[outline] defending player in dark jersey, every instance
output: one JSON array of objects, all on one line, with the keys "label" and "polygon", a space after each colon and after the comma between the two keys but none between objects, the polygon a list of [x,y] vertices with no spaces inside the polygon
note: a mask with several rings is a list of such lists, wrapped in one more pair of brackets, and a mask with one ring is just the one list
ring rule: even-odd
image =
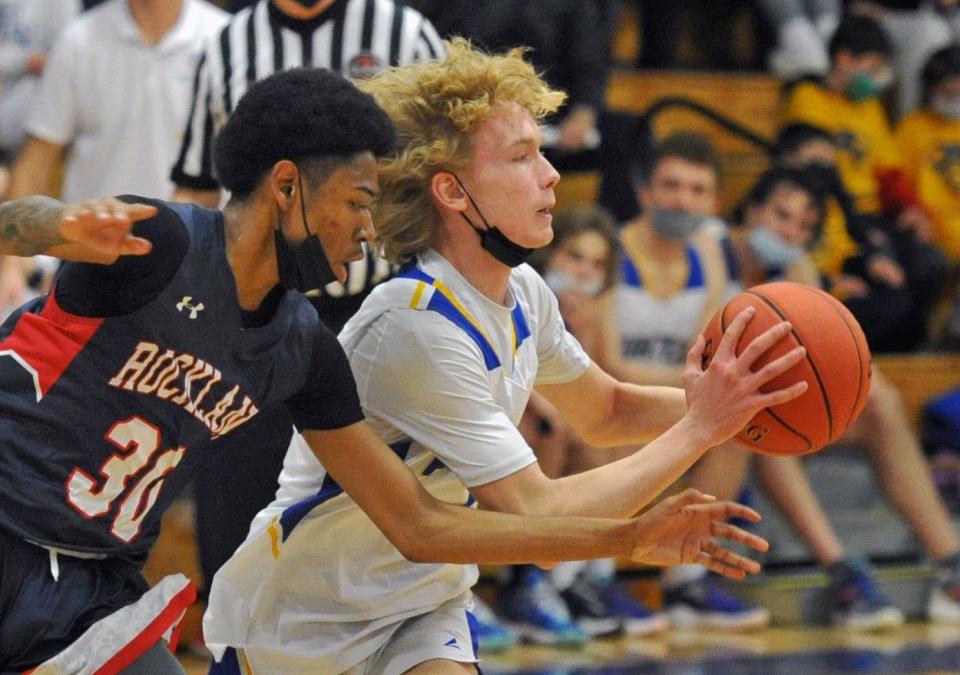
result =
[{"label": "defending player in dark jersey", "polygon": [[[14,255],[50,254],[68,260],[51,293],[22,308],[2,326],[0,341],[0,671],[25,670],[43,663],[57,670],[154,673],[183,672],[162,642],[193,596],[184,576],[170,576],[148,591],[139,571],[158,530],[160,514],[207,454],[217,452],[218,440],[254,427],[262,411],[284,404],[317,458],[405,556],[415,561],[516,562],[625,555],[641,559],[668,549],[683,558],[698,554],[718,528],[732,539],[754,541],[718,523],[729,514],[751,515],[750,510],[688,494],[633,521],[578,518],[534,519],[472,510],[436,501],[364,422],[343,350],[299,292],[345,276],[345,264],[362,254],[361,243],[373,237],[369,206],[378,192],[377,157],[393,147],[393,125],[372,99],[335,74],[318,70],[294,70],[270,77],[249,90],[220,136],[215,157],[219,176],[233,194],[223,212],[136,198],[106,199],[70,206],[42,196],[0,204],[0,253]],[[724,564],[753,571],[757,564],[729,552]]]}]

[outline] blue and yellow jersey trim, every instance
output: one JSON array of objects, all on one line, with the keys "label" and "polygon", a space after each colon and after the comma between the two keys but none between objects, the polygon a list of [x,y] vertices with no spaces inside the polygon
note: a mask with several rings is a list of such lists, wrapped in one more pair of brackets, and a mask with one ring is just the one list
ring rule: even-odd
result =
[{"label": "blue and yellow jersey trim", "polygon": [[[443,282],[427,274],[415,266],[409,266],[399,271],[397,278],[411,279],[417,282],[412,292],[409,308],[413,309],[435,311],[449,320],[466,333],[480,348],[488,371],[501,367],[501,363],[484,328]],[[513,357],[517,353],[524,340],[531,336],[529,327],[519,302],[517,302],[512,312],[513,344]]]},{"label": "blue and yellow jersey trim", "polygon": [[[343,489],[330,474],[325,474],[320,490],[314,495],[286,507],[280,515],[275,517],[267,529],[271,544],[271,550],[274,558],[279,558],[281,545],[285,542],[299,523],[316,507],[343,493]],[[407,456],[412,443],[411,439],[403,439],[389,445],[390,449],[403,461]],[[442,466],[433,468],[431,472],[439,468],[446,468]]]},{"label": "blue and yellow jersey trim", "polygon": [[[688,245],[685,249],[685,254],[688,271],[686,280],[681,287],[685,289],[699,288],[705,285],[705,276],[699,254],[694,246]],[[639,268],[629,256],[625,254],[621,260],[621,279],[625,285],[637,288],[644,288],[643,276]]]}]

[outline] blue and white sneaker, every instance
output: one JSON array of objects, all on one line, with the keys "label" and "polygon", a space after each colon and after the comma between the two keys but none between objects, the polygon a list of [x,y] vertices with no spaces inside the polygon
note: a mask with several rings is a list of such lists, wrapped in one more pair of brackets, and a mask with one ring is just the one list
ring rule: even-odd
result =
[{"label": "blue and white sneaker", "polygon": [[592,637],[605,637],[619,634],[623,632],[623,624],[619,616],[609,610],[602,596],[599,584],[593,583],[583,575],[579,573],[574,579],[572,584],[560,593],[567,606],[572,618],[583,631]]},{"label": "blue and white sneaker", "polygon": [[498,619],[491,608],[482,600],[474,594],[474,608],[471,612],[477,621],[477,638],[479,645],[479,651],[483,654],[492,654],[502,652],[516,645],[518,641],[517,636],[500,624]]},{"label": "blue and white sneaker", "polygon": [[652,635],[665,631],[669,626],[669,620],[664,613],[651,611],[647,606],[635,598],[627,589],[617,582],[613,581],[600,586],[600,595],[609,613],[620,618],[624,634],[633,636]]},{"label": "blue and white sneaker", "polygon": [[708,575],[700,579],[684,583],[675,588],[665,589],[664,596],[665,607],[672,627],[684,629],[701,628],[715,628],[731,630],[747,630],[763,628],[770,623],[770,612],[762,607],[748,603],[721,587],[713,575]]},{"label": "blue and white sneaker", "polygon": [[525,640],[533,643],[571,648],[582,647],[590,638],[572,619],[568,608],[545,571],[532,566],[523,566],[516,569],[514,580],[498,594],[496,606],[498,611],[508,628]]},{"label": "blue and white sneaker", "polygon": [[857,559],[843,559],[829,566],[828,571],[831,581],[829,591],[833,603],[832,620],[835,625],[854,630],[868,631],[889,629],[902,625],[905,619],[903,612],[893,604],[877,587],[865,563]]}]

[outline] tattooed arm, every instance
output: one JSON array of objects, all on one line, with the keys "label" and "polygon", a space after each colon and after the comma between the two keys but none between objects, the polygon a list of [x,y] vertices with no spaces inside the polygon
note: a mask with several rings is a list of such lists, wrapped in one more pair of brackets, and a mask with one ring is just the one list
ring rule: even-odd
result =
[{"label": "tattooed arm", "polygon": [[110,198],[67,205],[46,196],[31,196],[0,204],[0,253],[19,256],[29,256],[42,253],[66,260],[110,264],[120,255],[143,255],[150,251],[151,245],[147,240],[132,235],[133,222],[156,215],[156,207],[139,204],[129,204]]}]

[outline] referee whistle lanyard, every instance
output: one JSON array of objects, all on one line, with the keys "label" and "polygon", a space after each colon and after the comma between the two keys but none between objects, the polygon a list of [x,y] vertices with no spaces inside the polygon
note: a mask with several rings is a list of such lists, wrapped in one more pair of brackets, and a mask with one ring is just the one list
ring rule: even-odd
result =
[{"label": "referee whistle lanyard", "polygon": [[458,176],[451,173],[477,213],[486,229],[480,229],[464,212],[460,212],[461,217],[469,224],[480,237],[481,247],[490,253],[495,259],[511,268],[519,266],[532,254],[535,249],[521,246],[508,238],[496,227],[491,226]]},{"label": "referee whistle lanyard", "polygon": [[336,279],[318,236],[309,232],[302,179],[298,172],[302,216],[305,230],[308,236],[302,243],[295,247],[291,246],[283,234],[278,211],[278,221],[275,233],[275,243],[279,282],[283,287],[303,293],[322,288]]}]

